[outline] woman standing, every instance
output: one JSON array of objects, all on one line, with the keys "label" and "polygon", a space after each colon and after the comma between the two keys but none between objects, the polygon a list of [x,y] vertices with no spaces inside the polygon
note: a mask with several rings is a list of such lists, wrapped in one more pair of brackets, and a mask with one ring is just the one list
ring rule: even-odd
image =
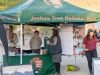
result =
[{"label": "woman standing", "polygon": [[87,56],[89,71],[90,69],[90,74],[92,74],[92,58],[96,58],[97,56],[96,44],[97,45],[99,45],[97,38],[96,38],[93,30],[91,29],[89,29],[87,34],[83,41],[83,49],[84,47],[86,58]]},{"label": "woman standing", "polygon": [[[58,29],[56,28],[51,29],[53,30],[53,35],[51,37],[51,41],[48,41],[47,44],[51,46],[52,51],[53,56],[52,54],[52,62],[56,63],[55,64],[57,75],[61,75],[60,72],[60,66],[61,58],[61,54],[59,53],[62,53],[61,41],[58,31]],[[53,49],[59,50],[60,48],[60,52],[57,53],[59,54],[54,54],[53,52],[56,51]],[[54,49],[54,47],[55,47],[55,48]]]}]

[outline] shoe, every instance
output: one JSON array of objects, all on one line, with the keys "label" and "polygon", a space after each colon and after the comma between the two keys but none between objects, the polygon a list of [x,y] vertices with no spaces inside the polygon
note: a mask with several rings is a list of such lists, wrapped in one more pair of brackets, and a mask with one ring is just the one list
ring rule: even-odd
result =
[{"label": "shoe", "polygon": [[57,73],[57,75],[61,75],[61,73]]},{"label": "shoe", "polygon": [[93,72],[90,72],[90,75],[92,75]]},{"label": "shoe", "polygon": [[56,75],[57,75],[57,73],[53,74]]}]

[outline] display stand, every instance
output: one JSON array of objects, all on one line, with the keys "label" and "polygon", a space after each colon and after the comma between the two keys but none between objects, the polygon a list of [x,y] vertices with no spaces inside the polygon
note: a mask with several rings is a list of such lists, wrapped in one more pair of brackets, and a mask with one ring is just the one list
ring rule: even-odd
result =
[{"label": "display stand", "polygon": [[[76,54],[75,56],[75,67],[76,65]],[[72,55],[67,55],[70,57]]]},{"label": "display stand", "polygon": [[75,56],[75,67],[76,65],[76,54]]},{"label": "display stand", "polygon": [[[73,70],[69,70],[69,69],[66,71],[77,71],[81,69],[76,65],[76,55],[74,55],[75,57],[75,64],[73,65],[69,64],[68,66],[67,64],[67,67],[71,66],[75,69]],[[72,55],[67,55],[70,57]]]}]

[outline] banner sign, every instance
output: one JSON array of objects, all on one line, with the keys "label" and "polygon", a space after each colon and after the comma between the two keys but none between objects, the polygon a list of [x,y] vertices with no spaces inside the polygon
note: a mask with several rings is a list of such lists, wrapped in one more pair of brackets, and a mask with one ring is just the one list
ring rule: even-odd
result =
[{"label": "banner sign", "polygon": [[67,25],[62,25],[60,29],[60,34],[62,46],[62,54],[69,55],[73,55],[73,28],[72,24],[65,24]]},{"label": "banner sign", "polygon": [[18,21],[17,17],[5,15],[0,15],[0,19],[5,20],[14,21]]},{"label": "banner sign", "polygon": [[74,26],[73,29],[73,49],[74,55],[83,55],[84,53],[84,48],[82,47],[82,43],[85,36],[85,27],[83,26]]},{"label": "banner sign", "polygon": [[59,22],[66,21],[96,21],[96,17],[84,17],[80,16],[82,17],[74,16],[48,16],[50,17],[46,16],[32,16],[30,19],[30,21],[61,21]]}]

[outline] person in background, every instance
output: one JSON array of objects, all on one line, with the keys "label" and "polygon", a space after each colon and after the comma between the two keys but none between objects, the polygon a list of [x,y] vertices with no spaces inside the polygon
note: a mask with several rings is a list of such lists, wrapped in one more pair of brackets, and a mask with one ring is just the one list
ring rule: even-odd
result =
[{"label": "person in background", "polygon": [[97,37],[97,38],[100,43],[100,30],[98,29],[97,28],[94,32],[96,37]]},{"label": "person in background", "polygon": [[18,52],[16,48],[16,46],[18,42],[18,38],[16,33],[13,33],[13,26],[11,25],[10,24],[7,35],[8,43],[8,49],[9,51],[17,53]]},{"label": "person in background", "polygon": [[36,30],[34,33],[34,35],[30,40],[29,45],[30,43],[30,48],[31,48],[33,53],[40,54],[40,50],[42,42],[41,38],[39,36],[39,31]]},{"label": "person in background", "polygon": [[96,45],[100,45],[100,43],[98,43],[98,39],[96,38],[93,30],[91,29],[89,29],[86,36],[83,41],[83,47],[85,51],[85,54],[87,58],[89,70],[90,70],[90,74],[92,74],[92,58],[97,58],[97,50]]},{"label": "person in background", "polygon": [[[58,31],[58,28],[54,28],[52,29],[53,31],[53,35],[51,37],[51,41],[47,41],[47,44],[51,46],[52,48],[53,46],[58,47],[56,49],[58,49],[62,48],[60,44],[60,46],[59,47],[55,46],[60,43],[61,45],[61,41]],[[57,75],[61,75],[60,72],[60,66],[61,58],[61,54],[54,54],[56,55],[52,55],[52,62],[56,63],[55,64]],[[52,49],[52,51],[53,51],[53,50]]]}]

